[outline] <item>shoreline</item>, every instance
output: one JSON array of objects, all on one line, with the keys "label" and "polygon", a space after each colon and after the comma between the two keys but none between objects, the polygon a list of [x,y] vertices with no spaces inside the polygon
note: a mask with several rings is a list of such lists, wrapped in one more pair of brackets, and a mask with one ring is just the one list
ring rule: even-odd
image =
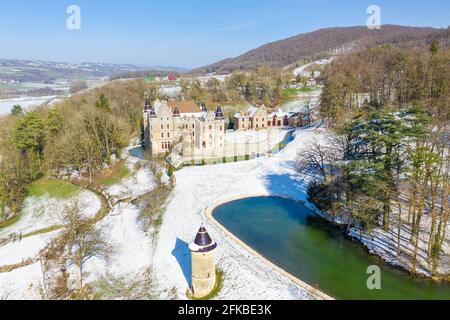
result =
[{"label": "shoreline", "polygon": [[[267,266],[271,269],[292,281],[310,294],[320,299],[327,300],[336,300],[336,299],[304,282],[299,278],[291,274],[262,255],[248,245],[231,232],[213,217],[213,210],[220,206],[234,201],[257,197],[276,197],[286,199],[304,205],[303,201],[298,201],[291,197],[283,195],[279,195],[267,193],[260,193],[258,194],[252,194],[228,197],[220,200],[209,206],[204,211],[205,215],[212,224],[228,237],[228,239],[236,243],[249,253],[262,261]],[[345,236],[350,240],[359,242],[357,243],[362,246],[368,254],[378,259],[389,266],[407,273],[411,277],[428,281],[446,283],[450,283],[445,277],[445,275],[431,277],[421,273],[414,273],[403,266],[399,264],[395,264],[390,261],[386,260],[380,255],[375,252],[370,251],[368,247],[359,238],[346,234]],[[309,210],[319,217],[336,226],[342,227],[343,225],[329,219],[325,216],[316,212],[305,206],[306,209]]]},{"label": "shoreline", "polygon": [[[215,208],[227,203],[238,200],[256,197],[272,197],[273,195],[268,193],[264,194],[261,194],[229,197],[221,200],[208,207],[204,211],[205,215],[212,224],[225,234],[225,236],[239,245],[251,254],[262,261],[266,266],[285,277],[319,300],[336,300],[336,299],[321,291],[313,287],[270,261],[237,237],[217,221],[212,214]],[[284,197],[278,196],[278,197],[292,200],[298,202],[288,197]]]}]

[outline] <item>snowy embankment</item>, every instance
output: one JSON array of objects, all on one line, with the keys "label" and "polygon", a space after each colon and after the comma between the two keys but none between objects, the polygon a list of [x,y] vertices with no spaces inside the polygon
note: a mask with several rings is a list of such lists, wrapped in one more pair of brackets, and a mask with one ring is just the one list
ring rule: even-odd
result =
[{"label": "snowy embankment", "polygon": [[[131,203],[129,199],[135,198],[151,192],[156,186],[156,180],[146,162],[133,157],[127,157],[126,164],[132,174],[119,183],[107,188],[106,193],[114,199],[115,204],[110,213],[97,224],[98,229],[102,232],[103,239],[111,245],[112,253],[106,258],[101,258],[95,257],[87,261],[84,266],[85,283],[93,283],[98,280],[112,277],[116,278],[119,277],[124,278],[130,281],[135,281],[140,274],[145,272],[151,265],[152,244],[148,231],[144,229],[140,216],[142,208]],[[76,271],[73,267],[69,267],[69,272],[75,279]]]},{"label": "snowy embankment", "polygon": [[[42,277],[42,270],[38,261],[41,253],[50,243],[60,235],[60,231],[44,230],[60,225],[64,210],[75,203],[80,207],[85,218],[93,218],[101,207],[101,200],[93,193],[86,190],[69,199],[58,199],[47,197],[31,197],[26,199],[24,205],[19,221],[8,227],[0,230],[0,267],[25,263],[24,266],[10,272],[0,273],[0,298],[21,299],[32,299],[41,298],[40,292]],[[34,264],[28,265],[27,260]]]},{"label": "snowy embankment", "polygon": [[[130,175],[132,176],[126,178],[119,183],[108,187],[105,191],[109,196],[118,199],[127,199],[136,197],[150,192],[154,189],[155,185],[155,180],[151,171],[150,168],[146,167],[144,162],[136,158],[128,157],[126,161],[127,166],[129,171],[134,173]],[[136,170],[136,166],[140,166],[138,170]]]},{"label": "snowy embankment", "polygon": [[267,265],[264,260],[251,254],[220,231],[204,214],[206,208],[226,198],[253,195],[277,195],[289,197],[299,201],[306,201],[306,183],[296,179],[296,173],[293,166],[299,151],[315,141],[324,141],[327,133],[322,129],[303,129],[296,131],[294,140],[285,149],[275,156],[268,158],[266,157],[249,161],[198,167],[188,167],[176,173],[176,184],[172,198],[167,206],[163,223],[160,230],[158,243],[153,258],[153,266],[157,282],[163,291],[170,292],[174,287],[179,297],[186,297],[185,293],[189,286],[190,262],[188,245],[193,239],[201,223],[205,224],[213,239],[219,244],[218,265],[224,272],[224,285],[217,298],[222,299],[310,299],[315,298],[303,288]]},{"label": "snowy embankment", "polygon": [[[415,246],[410,240],[411,236],[411,225],[403,221],[401,231],[401,237],[400,241],[401,253],[397,256],[398,226],[398,212],[392,212],[390,217],[391,221],[390,229],[387,231],[382,228],[377,228],[370,234],[361,234],[354,228],[350,230],[349,235],[362,242],[371,253],[379,256],[385,261],[394,266],[400,267],[407,270],[412,270],[413,266],[412,261],[413,261]],[[431,230],[431,217],[425,214],[421,219],[416,271],[418,273],[429,277],[433,276],[430,270],[431,266],[428,260],[428,243],[430,235],[428,230]],[[434,266],[434,275],[439,274],[441,275],[450,274],[450,239],[443,242],[439,263]],[[450,234],[450,225],[447,225],[446,234]],[[407,215],[403,214],[404,221]]]},{"label": "snowy embankment", "polygon": [[38,300],[43,299],[43,275],[40,261],[33,264],[7,273],[0,273],[0,300]]},{"label": "snowy embankment", "polygon": [[84,268],[85,282],[93,282],[109,275],[116,277],[126,277],[132,280],[140,273],[144,271],[151,266],[151,255],[152,249],[150,236],[144,229],[142,224],[139,220],[140,209],[132,204],[121,203],[117,205],[106,218],[96,226],[102,230],[104,239],[110,243],[113,251],[111,256],[106,259],[94,257],[85,264]]}]

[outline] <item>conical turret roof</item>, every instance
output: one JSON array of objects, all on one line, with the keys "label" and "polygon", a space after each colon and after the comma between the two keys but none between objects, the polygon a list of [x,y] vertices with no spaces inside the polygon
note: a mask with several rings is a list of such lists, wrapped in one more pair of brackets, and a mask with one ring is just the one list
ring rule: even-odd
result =
[{"label": "conical turret roof", "polygon": [[205,227],[202,225],[199,230],[197,234],[193,243],[191,243],[189,247],[191,251],[198,252],[209,252],[213,250],[217,247],[217,244],[212,240]]}]

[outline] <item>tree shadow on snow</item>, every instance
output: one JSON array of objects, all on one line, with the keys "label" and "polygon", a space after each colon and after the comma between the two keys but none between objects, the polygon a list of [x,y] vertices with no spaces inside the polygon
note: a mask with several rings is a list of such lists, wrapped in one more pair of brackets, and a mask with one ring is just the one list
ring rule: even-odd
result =
[{"label": "tree shadow on snow", "polygon": [[293,175],[289,174],[285,174],[269,173],[264,178],[264,183],[266,188],[270,194],[280,196],[286,196],[296,200],[305,201],[307,197],[306,193],[307,189],[307,182]]},{"label": "tree shadow on snow", "polygon": [[178,237],[176,242],[175,247],[172,252],[172,255],[176,258],[179,265],[187,282],[189,289],[191,286],[191,254],[189,249],[189,245]]}]

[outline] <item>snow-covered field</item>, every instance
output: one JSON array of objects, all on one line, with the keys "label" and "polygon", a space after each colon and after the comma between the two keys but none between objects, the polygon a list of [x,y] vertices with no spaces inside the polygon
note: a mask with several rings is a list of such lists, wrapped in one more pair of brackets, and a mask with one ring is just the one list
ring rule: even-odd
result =
[{"label": "snow-covered field", "polygon": [[217,298],[222,299],[311,299],[311,295],[292,281],[271,268],[260,258],[252,255],[230,239],[205,217],[204,212],[207,207],[226,198],[243,196],[268,194],[288,196],[299,201],[306,201],[305,185],[295,179],[296,173],[291,165],[300,150],[316,140],[325,140],[326,132],[322,129],[303,129],[296,132],[294,141],[278,154],[270,158],[263,158],[245,162],[186,168],[176,173],[176,186],[173,192],[173,197],[167,207],[153,260],[153,266],[156,278],[163,291],[168,291],[175,288],[179,297],[184,297],[189,284],[189,253],[187,245],[192,241],[201,223],[205,224],[213,239],[219,244],[218,265],[225,273],[224,285]]},{"label": "snow-covered field", "polygon": [[0,248],[0,266],[6,265],[10,265],[19,264],[29,259],[33,259],[39,256],[39,254],[48,244],[51,240],[55,238],[59,234],[59,230],[47,233],[38,235],[32,237],[28,237],[20,240],[18,239],[14,242],[10,242]]},{"label": "snow-covered field", "polygon": [[257,130],[243,131],[230,131],[226,133],[226,138],[227,142],[243,144],[254,144],[262,142],[266,142],[266,141],[271,143],[272,147],[283,141],[287,133],[285,129],[272,128],[267,130],[261,130],[255,131]]},{"label": "snow-covered field", "polygon": [[38,106],[49,100],[51,100],[55,98],[55,96],[45,96],[41,97],[28,97],[9,99],[0,99],[0,116],[2,115],[6,115],[10,113],[11,109],[14,105],[19,105],[24,109],[30,109]]},{"label": "snow-covered field", "polygon": [[[101,207],[101,202],[95,194],[88,191],[84,191],[69,199],[64,200],[47,197],[31,197],[26,199],[24,205],[19,221],[8,227],[0,230],[0,240],[5,241],[0,243],[0,267],[5,266],[19,264],[25,262],[30,259],[36,261],[40,256],[41,251],[46,248],[48,244],[60,234],[58,230],[23,238],[22,235],[58,225],[66,206],[76,203],[82,208],[83,215],[87,218],[93,218]],[[41,299],[41,292],[42,272],[40,263],[36,263],[5,273],[0,273],[0,299]]]},{"label": "snow-covered field", "polygon": [[[59,199],[47,197],[30,197],[25,200],[21,215],[19,221],[8,227],[0,229],[0,239],[8,237],[14,233],[18,235],[40,230],[51,227],[60,223],[61,214],[67,206],[76,203],[83,209],[83,213],[86,218],[92,218],[100,209],[101,203],[97,196],[93,193],[88,191],[84,191],[70,199]],[[0,265],[4,265],[3,264],[0,258]]]},{"label": "snow-covered field", "polygon": [[38,300],[43,298],[43,276],[40,261],[33,264],[19,269],[17,269],[7,273],[0,273],[0,300]]}]

